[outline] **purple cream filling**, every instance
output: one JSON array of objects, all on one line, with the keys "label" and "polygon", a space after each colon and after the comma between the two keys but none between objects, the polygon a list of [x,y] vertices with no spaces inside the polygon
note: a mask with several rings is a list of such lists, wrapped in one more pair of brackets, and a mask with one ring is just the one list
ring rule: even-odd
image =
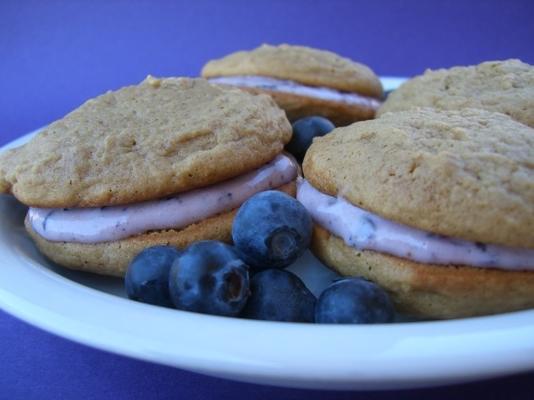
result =
[{"label": "purple cream filling", "polygon": [[352,105],[357,105],[367,107],[375,110],[379,108],[381,102],[375,98],[363,96],[355,93],[342,92],[331,88],[306,86],[290,80],[283,80],[261,76],[225,76],[223,77],[208,78],[211,83],[221,84],[242,87],[247,87],[272,91],[288,93],[302,96],[315,98],[323,100],[340,102]]},{"label": "purple cream filling", "polygon": [[333,234],[343,239],[346,244],[360,250],[371,250],[411,260],[422,263],[452,265],[464,265],[476,267],[489,267],[510,270],[529,270],[534,271],[534,249],[515,248],[469,241],[435,234],[394,222],[357,207],[340,197],[334,197],[320,192],[304,179],[299,179],[297,183],[297,198],[306,208],[310,213],[314,221]]},{"label": "purple cream filling", "polygon": [[294,180],[297,175],[297,168],[293,160],[286,156],[280,154],[272,161],[256,170],[229,180],[203,188],[181,193],[168,198],[127,205],[92,208],[78,208],[56,209],[30,208],[28,214],[31,225],[38,234],[47,240],[56,241],[91,243],[114,241],[152,230],[179,229],[213,216],[236,208],[257,192],[276,188]]}]

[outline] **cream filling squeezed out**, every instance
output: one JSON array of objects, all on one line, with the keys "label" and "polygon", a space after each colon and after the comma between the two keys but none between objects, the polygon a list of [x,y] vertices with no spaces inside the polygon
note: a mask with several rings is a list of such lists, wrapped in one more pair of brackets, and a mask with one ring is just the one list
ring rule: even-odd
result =
[{"label": "cream filling squeezed out", "polygon": [[512,270],[534,270],[534,250],[501,246],[474,242],[433,234],[388,220],[377,215],[359,208],[340,197],[335,197],[322,193],[316,189],[304,179],[299,179],[297,183],[297,198],[306,208],[310,213],[314,221],[333,234],[343,239],[346,244],[360,250],[372,250],[423,263],[436,264],[465,265],[479,267],[489,267]]},{"label": "cream filling squeezed out", "polygon": [[295,179],[297,175],[297,168],[293,160],[286,156],[280,154],[271,162],[256,170],[232,179],[207,187],[178,194],[169,198],[128,205],[92,208],[52,209],[30,208],[28,214],[29,220],[34,230],[40,235],[50,241],[58,241],[92,243],[114,241],[152,230],[173,229],[181,229],[191,224],[238,207],[251,196],[258,192],[279,187]]},{"label": "cream filling squeezed out", "polygon": [[330,88],[306,86],[293,81],[260,76],[226,76],[222,77],[209,78],[208,80],[212,83],[236,86],[241,87],[247,87],[287,93],[330,101],[342,102],[347,104],[364,106],[374,110],[378,109],[381,104],[380,100],[370,97],[362,96],[355,93],[342,92]]}]

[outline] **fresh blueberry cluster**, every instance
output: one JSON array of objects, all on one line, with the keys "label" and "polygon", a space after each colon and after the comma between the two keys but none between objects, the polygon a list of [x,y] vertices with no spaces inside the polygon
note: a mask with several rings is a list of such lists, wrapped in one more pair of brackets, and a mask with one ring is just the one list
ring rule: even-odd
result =
[{"label": "fresh blueberry cluster", "polygon": [[387,294],[375,284],[360,278],[347,278],[334,282],[317,299],[297,276],[285,269],[308,248],[311,239],[312,221],[304,207],[295,199],[279,191],[267,191],[255,195],[242,205],[235,218],[232,232],[235,246],[216,241],[201,241],[192,244],[182,252],[170,246],[157,246],[145,249],[130,264],[125,280],[127,294],[132,299],[147,303],[207,314],[273,321],[333,323],[381,323],[393,321],[394,310]]},{"label": "fresh blueberry cluster", "polygon": [[[207,314],[273,321],[355,324],[392,322],[395,314],[392,304],[386,292],[375,284],[362,278],[346,278],[333,282],[317,299],[296,275],[286,270],[310,245],[313,225],[310,215],[301,203],[284,193],[277,191],[266,191],[254,195],[240,207],[233,222],[232,235],[234,246],[216,241],[202,241],[194,243],[182,252],[172,247],[158,246],[145,249],[131,263],[124,279],[128,298],[147,303]],[[323,117],[306,117],[295,122],[293,126],[293,138],[286,148],[300,163],[314,137],[322,136],[334,129],[334,125]]]}]

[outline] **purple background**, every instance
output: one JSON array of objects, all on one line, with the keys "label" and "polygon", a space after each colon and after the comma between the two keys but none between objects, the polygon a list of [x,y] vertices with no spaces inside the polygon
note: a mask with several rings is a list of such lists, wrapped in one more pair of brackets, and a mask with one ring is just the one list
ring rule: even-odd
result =
[{"label": "purple background", "polygon": [[[328,49],[368,64],[379,74],[405,76],[421,73],[425,69],[477,63],[484,60],[516,57],[534,65],[534,2],[530,1],[312,1],[212,1],[191,2],[109,1],[0,1],[0,145],[59,118],[89,98],[107,90],[140,81],[149,73],[155,75],[197,75],[205,61],[235,50],[252,48],[264,42],[303,44]],[[320,399],[335,396],[332,392],[293,390],[230,382],[113,355],[85,347],[41,331],[0,311],[0,399],[56,399],[61,398],[112,399],[182,398],[186,399],[233,398],[260,398]],[[527,399],[533,397],[534,373],[483,382],[432,389],[399,392],[337,393],[336,398],[398,399],[501,398]]]}]

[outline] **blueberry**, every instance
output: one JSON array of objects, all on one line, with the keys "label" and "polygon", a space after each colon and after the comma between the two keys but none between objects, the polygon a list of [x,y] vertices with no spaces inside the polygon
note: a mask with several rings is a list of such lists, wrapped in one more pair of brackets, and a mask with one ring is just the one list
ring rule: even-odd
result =
[{"label": "blueberry", "polygon": [[183,310],[215,315],[232,316],[238,315],[245,305],[250,292],[249,285],[248,268],[238,256],[233,247],[219,241],[200,241],[189,246],[184,252],[181,257],[176,260],[171,268],[169,280],[169,286],[171,298],[176,308]]},{"label": "blueberry", "polygon": [[257,194],[248,199],[240,208],[233,222],[232,233],[233,240],[243,259],[253,269],[285,268],[298,258],[310,244],[312,229],[312,221],[309,214],[302,204],[292,197],[282,192],[276,191],[266,191]]},{"label": "blueberry", "polygon": [[382,100],[385,101],[394,90],[386,90],[388,91],[384,91],[382,96]]},{"label": "blueberry", "polygon": [[346,278],[337,281],[330,285],[320,296],[317,302],[315,310],[315,322],[320,323],[357,324],[384,323],[392,322],[395,314],[392,303],[386,292],[374,283],[361,278]]},{"label": "blueberry", "polygon": [[173,305],[169,295],[168,282],[169,272],[173,263],[182,253],[175,248],[168,246],[155,246],[144,249],[130,262],[125,278],[125,286],[128,297],[131,299],[150,304],[172,307]]},{"label": "blueberry", "polygon": [[314,322],[314,311],[316,299],[299,278],[289,271],[276,269],[269,269],[257,273],[251,280],[251,295],[244,310],[242,315],[247,318],[253,319],[275,321],[300,322]]},{"label": "blueberry", "polygon": [[298,120],[293,123],[293,134],[290,142],[286,146],[286,150],[290,153],[301,163],[307,150],[312,143],[314,137],[323,136],[333,130],[335,127],[332,122],[325,118],[318,116],[310,116]]}]

